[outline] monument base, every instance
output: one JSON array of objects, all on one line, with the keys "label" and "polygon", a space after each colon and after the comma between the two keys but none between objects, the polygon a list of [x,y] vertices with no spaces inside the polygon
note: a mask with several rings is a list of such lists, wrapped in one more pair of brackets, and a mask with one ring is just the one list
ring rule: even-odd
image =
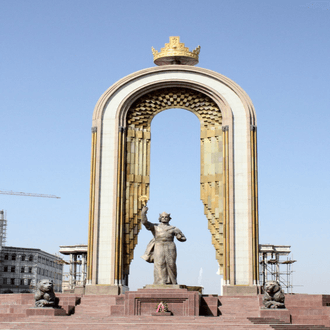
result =
[{"label": "monument base", "polygon": [[[185,289],[188,287],[184,285],[174,285],[158,284],[149,284],[151,285],[146,285],[142,288],[145,289]],[[140,290],[142,289],[137,289]]]},{"label": "monument base", "polygon": [[222,288],[223,292],[223,296],[255,296],[253,295],[257,296],[260,292],[260,286],[255,285],[255,286],[235,285],[224,285]]},{"label": "monument base", "polygon": [[170,312],[156,312],[151,314],[153,316],[172,316],[172,313]]},{"label": "monument base", "polygon": [[110,315],[123,316],[139,315],[152,316],[155,312],[160,302],[167,303],[169,314],[176,316],[198,316],[200,308],[200,295],[198,291],[189,291],[185,288],[175,288],[166,285],[150,288],[138,289],[138,291],[127,291],[124,296],[116,297],[116,305],[110,307]]},{"label": "monument base", "polygon": [[128,292],[128,288],[127,286],[119,285],[86,285],[85,288],[85,295],[117,295],[124,294],[127,290]]},{"label": "monument base", "polygon": [[186,289],[189,291],[196,291],[202,294],[203,288],[202,286],[194,286],[178,285],[168,285],[154,284],[144,285],[143,289]]}]

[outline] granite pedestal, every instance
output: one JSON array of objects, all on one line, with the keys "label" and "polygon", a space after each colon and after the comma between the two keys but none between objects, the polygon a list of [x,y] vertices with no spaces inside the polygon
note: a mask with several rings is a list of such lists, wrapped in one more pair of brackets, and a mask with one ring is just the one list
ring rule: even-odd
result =
[{"label": "granite pedestal", "polygon": [[48,316],[46,317],[53,316],[65,316],[67,315],[66,311],[62,308],[41,308],[36,307],[34,308],[28,308],[26,311],[26,316]]},{"label": "granite pedestal", "polygon": [[157,307],[160,302],[165,302],[168,306],[168,311],[175,316],[199,316],[200,300],[201,294],[197,291],[189,291],[185,286],[157,285],[158,286],[150,285],[143,289],[138,289],[138,291],[128,291],[120,298],[124,300],[120,309],[119,304],[110,309],[110,315],[141,315],[150,316],[156,312]]},{"label": "granite pedestal", "polygon": [[271,309],[261,308],[260,311],[260,317],[267,319],[267,318],[276,319],[286,323],[291,323],[291,315],[289,310],[287,309]]}]

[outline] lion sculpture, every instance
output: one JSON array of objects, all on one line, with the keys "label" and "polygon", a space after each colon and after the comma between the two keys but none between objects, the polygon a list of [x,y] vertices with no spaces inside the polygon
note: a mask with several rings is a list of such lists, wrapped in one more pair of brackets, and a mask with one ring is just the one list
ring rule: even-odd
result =
[{"label": "lion sculpture", "polygon": [[263,303],[266,309],[267,308],[274,309],[281,308],[285,308],[284,302],[285,298],[285,297],[284,293],[280,285],[277,281],[269,281],[271,282],[266,282],[265,287],[265,292],[263,298]]},{"label": "lion sculpture", "polygon": [[43,279],[38,282],[34,297],[35,297],[35,307],[47,307],[58,308],[59,299],[55,297],[55,296],[53,288],[53,281],[48,279]]}]

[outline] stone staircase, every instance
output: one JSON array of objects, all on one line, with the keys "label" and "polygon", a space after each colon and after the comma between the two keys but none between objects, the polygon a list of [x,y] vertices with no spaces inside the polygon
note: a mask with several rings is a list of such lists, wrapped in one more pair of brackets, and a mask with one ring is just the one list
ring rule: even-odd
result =
[{"label": "stone staircase", "polygon": [[79,296],[71,294],[57,294],[61,306],[67,311],[67,316],[27,316],[26,310],[34,305],[33,294],[8,294],[0,296],[0,329],[19,329],[76,330],[123,329],[173,329],[177,330],[186,329],[226,329],[230,330],[253,329],[288,329],[292,330],[305,329],[329,329],[330,306],[330,296],[314,295],[288,295],[285,300],[292,317],[293,324],[284,323],[276,319],[260,317],[260,304],[261,298],[256,296],[222,297],[215,295],[203,295],[201,299],[200,316],[123,316],[124,302],[123,296],[91,295]]},{"label": "stone staircase", "polygon": [[297,294],[293,295],[287,295],[285,302],[286,306],[290,311],[293,324],[304,324],[309,323],[315,325],[323,325],[330,326],[330,296],[326,295],[314,295]]},{"label": "stone staircase", "polygon": [[[27,317],[27,310],[34,306],[34,294],[0,294],[0,322],[9,322],[19,320]],[[59,304],[65,311],[67,315],[72,315],[75,311],[75,306],[80,303],[81,297],[76,295],[68,294],[59,294],[55,295],[59,298]]]},{"label": "stone staircase", "polygon": [[[286,307],[291,316],[291,324],[286,323],[279,320],[268,318],[259,317],[257,318],[249,317],[250,321],[255,324],[270,324],[273,329],[287,329],[291,330],[306,329],[330,329],[330,295],[318,295],[296,294],[291,295],[286,295],[285,302]],[[259,299],[259,305],[262,306],[262,297],[260,294]]]},{"label": "stone staircase", "polygon": [[9,321],[18,319],[26,317],[26,309],[27,309],[34,305],[34,299],[33,294],[0,294],[0,321]]}]

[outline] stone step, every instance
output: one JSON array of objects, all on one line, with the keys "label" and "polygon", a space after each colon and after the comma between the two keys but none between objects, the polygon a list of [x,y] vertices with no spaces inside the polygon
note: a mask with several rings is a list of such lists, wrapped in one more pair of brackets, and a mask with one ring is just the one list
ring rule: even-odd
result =
[{"label": "stone step", "polygon": [[114,304],[116,303],[116,298],[115,296],[107,297],[102,297],[98,298],[98,297],[89,298],[89,296],[83,296],[80,300],[80,304],[95,304],[99,305]]},{"label": "stone step", "polygon": [[312,307],[321,306],[325,305],[325,302],[330,302],[330,298],[325,297],[321,295],[286,295],[285,303],[287,307]]},{"label": "stone step", "polygon": [[[173,325],[164,324],[160,325],[140,324],[114,324],[110,325],[104,324],[78,324],[74,325],[60,324],[41,324],[31,323],[27,324],[21,323],[16,324],[10,324],[10,326],[6,326],[2,327],[0,323],[0,329],[13,329],[44,330],[44,329],[51,330],[99,330],[110,329],[115,329],[122,330],[120,329],[148,330],[152,329],[153,330],[169,330],[173,329]],[[191,324],[187,325],[183,324],[176,324],[175,327],[176,330],[185,330],[190,329],[195,330],[199,329],[212,330],[219,329],[216,325],[195,325]],[[233,330],[254,329],[262,330],[273,329],[269,326],[261,325],[249,325],[251,326],[246,325],[242,326],[236,325],[226,325],[220,329]]]},{"label": "stone step", "polygon": [[312,309],[304,308],[295,308],[297,309],[290,308],[290,312],[292,316],[299,315],[329,315],[330,310],[326,310],[325,308],[316,308]]},{"label": "stone step", "polygon": [[254,324],[288,324],[283,321],[273,318],[268,318],[260,317],[252,318],[248,317],[248,320],[252,322]]},{"label": "stone step", "polygon": [[0,306],[0,313],[14,313],[24,311],[31,306],[27,305],[2,305],[4,306]]},{"label": "stone step", "polygon": [[142,317],[113,318],[97,319],[86,321],[82,320],[80,321],[76,318],[69,317],[51,318],[51,317],[46,320],[38,320],[31,317],[28,322],[20,322],[21,326],[25,323],[33,324],[45,327],[46,323],[48,329],[52,329],[51,325],[57,325],[60,330],[63,324],[70,329],[74,326],[79,326],[79,328],[86,326],[94,330],[94,326],[103,325],[105,329],[111,325],[118,326],[124,325],[125,326],[129,325],[138,326],[150,326],[149,329],[154,329],[160,326],[160,327],[168,325],[172,327],[175,326],[176,328],[182,326],[186,329],[190,328],[192,326],[197,326],[201,329],[212,327],[218,327],[222,325],[234,326],[238,329],[239,327],[253,329],[253,328],[263,329],[270,328],[260,325],[252,325],[251,323],[244,322],[244,324],[235,322],[226,322],[222,321],[218,318],[192,317],[175,317]]},{"label": "stone step", "polygon": [[10,319],[16,318],[20,318],[24,317],[24,318],[26,317],[26,313],[25,312],[23,313],[10,314],[8,313],[1,313],[0,315],[0,319],[1,321],[5,319],[6,318],[12,318]]},{"label": "stone step", "polygon": [[292,315],[292,323],[295,324],[309,324],[320,325],[329,324],[329,316],[327,315]]},{"label": "stone step", "polygon": [[281,330],[330,330],[330,328],[328,327],[317,325],[300,325],[290,324],[280,325],[274,324],[276,325],[272,325],[273,330],[274,329]]},{"label": "stone step", "polygon": [[95,304],[91,305],[85,304],[81,304],[76,306],[76,312],[82,310],[109,310],[109,307],[113,305],[112,304],[104,305],[99,305]]}]

